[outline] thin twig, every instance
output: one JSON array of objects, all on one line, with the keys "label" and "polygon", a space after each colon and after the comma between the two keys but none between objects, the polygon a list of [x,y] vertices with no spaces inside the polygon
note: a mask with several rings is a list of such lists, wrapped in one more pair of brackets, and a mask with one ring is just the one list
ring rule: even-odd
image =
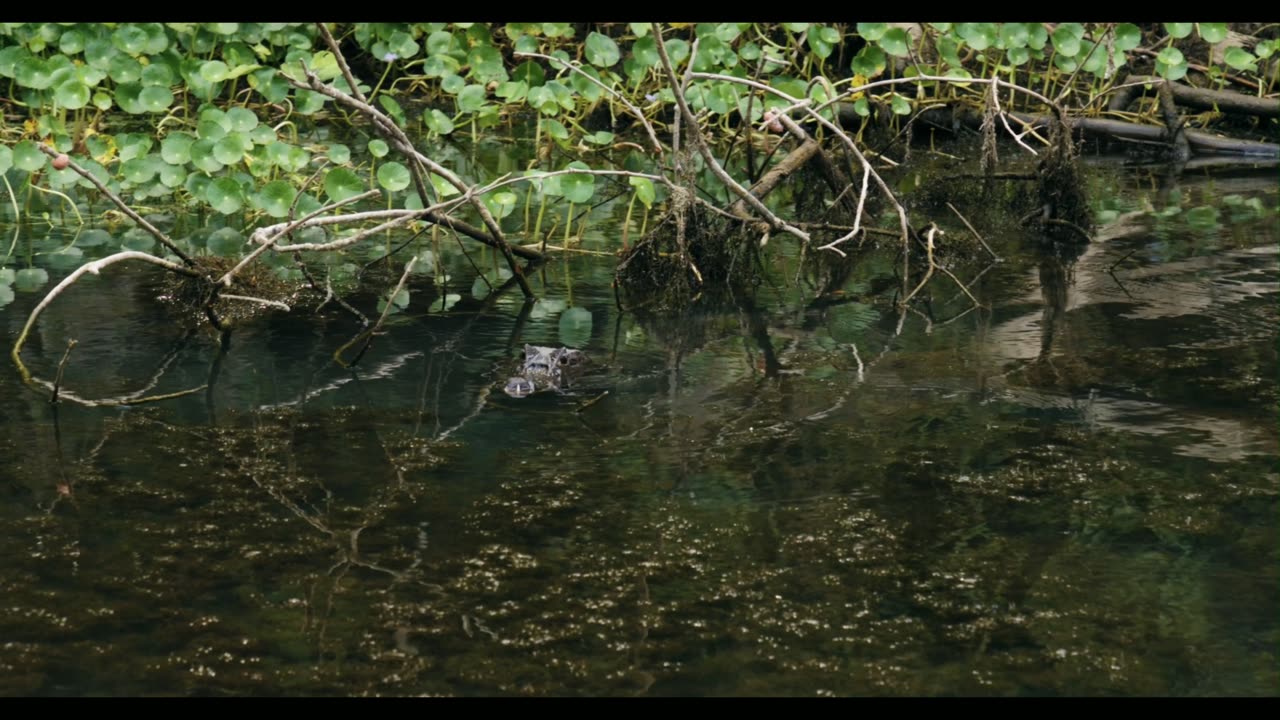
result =
[{"label": "thin twig", "polygon": [[56,404],[58,400],[58,396],[65,368],[69,360],[70,352],[77,344],[76,339],[70,339],[57,369],[49,402],[52,404]]},{"label": "thin twig", "polygon": [[1002,260],[987,244],[983,238],[962,214],[948,201],[946,205],[962,222],[970,231],[978,241],[997,262]]}]

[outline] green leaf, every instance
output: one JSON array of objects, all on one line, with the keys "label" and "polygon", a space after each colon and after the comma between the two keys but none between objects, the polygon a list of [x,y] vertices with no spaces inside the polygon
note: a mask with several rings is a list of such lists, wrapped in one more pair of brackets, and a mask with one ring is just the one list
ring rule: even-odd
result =
[{"label": "green leaf", "polygon": [[48,281],[48,275],[47,271],[41,268],[29,268],[16,271],[13,285],[17,290],[25,292],[33,292],[44,286]]},{"label": "green leaf", "polygon": [[[201,64],[199,68],[199,74],[202,79],[210,83],[216,83],[227,79],[229,68],[225,63],[219,60],[211,60]],[[114,77],[113,72],[113,79],[120,80]]]},{"label": "green leaf", "polygon": [[1175,39],[1181,39],[1190,35],[1194,27],[1194,23],[1164,23],[1164,27],[1167,33]]},{"label": "green leaf", "polygon": [[73,78],[57,85],[54,89],[53,99],[57,106],[68,109],[80,109],[89,104],[91,93],[89,87],[77,79]]},{"label": "green leaf", "polygon": [[1209,44],[1215,44],[1221,42],[1227,37],[1228,29],[1226,23],[1199,23],[1198,26],[1200,37]]},{"label": "green leaf", "polygon": [[0,175],[8,171],[13,166],[13,154],[9,147],[4,145],[0,145]]},{"label": "green leaf", "polygon": [[1026,47],[1028,43],[1030,35],[1030,31],[1025,23],[1013,22],[1008,22],[1001,25],[999,31],[999,40],[1002,47],[1007,50],[1016,49],[1022,49]]},{"label": "green leaf", "polygon": [[233,165],[239,162],[243,159],[244,149],[240,136],[232,134],[224,137],[215,142],[212,149],[213,155],[216,160],[224,165]]},{"label": "green leaf", "polygon": [[660,57],[657,48],[656,41],[651,37],[643,37],[636,41],[632,46],[632,54],[636,61],[643,67],[647,68],[656,67],[660,62]]},{"label": "green leaf", "polygon": [[200,139],[191,144],[189,151],[191,162],[199,169],[207,173],[214,173],[220,171],[224,165],[214,157],[214,141],[207,139]]},{"label": "green leaf", "polygon": [[474,48],[468,56],[467,63],[470,67],[469,76],[481,83],[487,83],[492,81],[505,82],[508,78],[502,55],[499,49],[486,45]]},{"label": "green leaf", "polygon": [[909,115],[912,111],[911,103],[903,96],[897,93],[893,93],[891,100],[891,109],[894,114],[903,115]]},{"label": "green leaf", "polygon": [[690,47],[688,42],[679,38],[664,39],[664,46],[666,50],[673,67],[678,67],[685,60],[689,57]]},{"label": "green leaf", "polygon": [[651,208],[656,196],[655,188],[653,182],[647,178],[635,177],[629,177],[629,184],[634,187],[636,196],[646,208]]},{"label": "green leaf", "polygon": [[826,41],[822,32],[823,27],[819,25],[813,25],[809,29],[806,35],[806,40],[811,52],[817,57],[824,60],[829,57],[833,50],[833,44]]},{"label": "green leaf", "polygon": [[529,87],[534,87],[542,85],[545,81],[545,72],[541,65],[530,60],[516,67],[511,74],[511,78],[516,81],[524,82]]},{"label": "green leaf", "polygon": [[1081,46],[1080,37],[1070,25],[1075,24],[1064,24],[1056,28],[1052,36],[1055,51],[1060,55],[1069,58],[1074,58],[1080,51]]},{"label": "green leaf", "polygon": [[1139,46],[1141,42],[1141,31],[1137,26],[1131,23],[1121,23],[1115,27],[1114,31],[1115,43],[1115,50],[1122,52],[1126,52]]},{"label": "green leaf", "polygon": [[853,59],[851,63],[851,70],[856,74],[869,78],[875,77],[884,71],[887,66],[887,58],[883,50],[873,45],[865,45]]},{"label": "green leaf", "polygon": [[985,50],[995,44],[997,40],[997,31],[994,23],[959,23],[956,27],[956,33],[972,48],[979,51]]},{"label": "green leaf", "polygon": [[162,86],[167,89],[175,83],[174,73],[169,66],[163,63],[153,63],[143,68],[140,75],[141,84],[145,86]]},{"label": "green leaf", "polygon": [[1158,74],[1169,80],[1176,80],[1186,75],[1187,68],[1185,58],[1179,49],[1172,47],[1167,47],[1158,54],[1156,60],[1156,69]]},{"label": "green leaf", "polygon": [[19,169],[28,172],[32,172],[42,169],[46,163],[46,157],[38,148],[35,142],[28,140],[22,140],[13,147],[13,165]]},{"label": "green leaf", "polygon": [[379,167],[376,174],[379,184],[388,191],[397,192],[408,187],[411,181],[411,176],[407,168],[401,163],[392,161],[384,163]]},{"label": "green leaf", "polygon": [[258,126],[259,122],[257,115],[253,112],[243,107],[236,107],[226,111],[226,119],[229,125],[229,129],[234,132],[247,132],[251,131]]},{"label": "green leaf", "polygon": [[[572,203],[579,204],[589,202],[594,194],[594,175],[574,173],[561,176],[561,187],[564,197]],[[579,161],[568,164],[567,168],[572,169],[591,170],[589,166]]]},{"label": "green leaf", "polygon": [[387,143],[381,139],[375,138],[367,142],[367,148],[372,155],[376,158],[381,158],[386,156],[389,152],[389,147]]},{"label": "green leaf", "polygon": [[618,46],[610,37],[598,32],[591,32],[586,39],[584,49],[587,60],[592,64],[598,67],[611,67],[620,60],[620,52]]},{"label": "green leaf", "polygon": [[548,118],[542,120],[544,130],[553,138],[557,140],[567,140],[569,136],[569,132],[567,128],[557,120]]},{"label": "green leaf", "polygon": [[157,241],[155,237],[148,232],[140,228],[131,228],[123,233],[120,244],[124,249],[141,252],[146,252],[152,249],[156,245]]},{"label": "green leaf", "polygon": [[243,235],[231,228],[223,227],[211,233],[206,242],[206,247],[210,253],[222,257],[233,257],[239,255],[244,247],[246,240]]},{"label": "green leaf", "polygon": [[440,135],[448,135],[454,130],[454,126],[449,116],[437,109],[432,109],[429,113],[425,114],[423,118],[425,124],[431,131]]},{"label": "green leaf", "polygon": [[858,34],[869,42],[878,42],[889,29],[888,23],[872,22],[859,22],[856,26]]},{"label": "green leaf", "polygon": [[909,54],[910,38],[906,31],[901,28],[896,27],[888,29],[878,43],[887,54],[897,57],[907,57]]},{"label": "green leaf", "polygon": [[1229,47],[1224,54],[1224,62],[1235,70],[1241,71],[1252,70],[1257,59],[1253,55],[1253,54],[1239,47]]},{"label": "green leaf", "polygon": [[172,103],[174,98],[172,91],[166,86],[154,85],[143,87],[138,96],[139,102],[146,112],[157,113],[166,111]]},{"label": "green leaf", "polygon": [[364,184],[358,176],[348,168],[338,167],[330,170],[325,177],[324,186],[326,194],[333,203],[358,195],[366,190]]},{"label": "green leaf", "polygon": [[350,163],[350,151],[349,147],[343,144],[336,143],[328,145],[327,154],[330,161],[339,165],[344,165]]},{"label": "green leaf", "polygon": [[489,210],[497,219],[501,219],[509,215],[513,211],[519,197],[514,193],[507,191],[500,191],[484,196],[484,201],[486,206]]},{"label": "green leaf", "polygon": [[458,110],[465,113],[474,113],[479,111],[485,104],[487,93],[484,85],[476,84],[470,84],[462,88],[458,93],[456,99]]},{"label": "green leaf", "polygon": [[558,337],[561,343],[569,347],[584,347],[590,344],[592,324],[592,315],[590,311],[581,307],[572,307],[567,309],[560,315],[558,327]]},{"label": "green leaf", "polygon": [[275,180],[264,185],[260,191],[260,203],[264,210],[273,218],[283,218],[287,216],[297,194],[296,190],[289,182],[282,180]]},{"label": "green leaf", "polygon": [[243,207],[244,199],[243,192],[239,183],[231,177],[220,177],[212,181],[205,189],[205,199],[217,212],[224,214],[231,214],[237,212]]}]

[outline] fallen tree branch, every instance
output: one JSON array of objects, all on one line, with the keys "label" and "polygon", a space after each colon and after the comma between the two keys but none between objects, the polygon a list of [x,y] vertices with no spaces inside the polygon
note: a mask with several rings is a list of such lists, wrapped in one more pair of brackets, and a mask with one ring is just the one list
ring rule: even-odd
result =
[{"label": "fallen tree branch", "polygon": [[1147,76],[1131,76],[1127,80],[1149,92],[1163,83],[1168,86],[1175,102],[1179,104],[1202,109],[1217,110],[1226,113],[1235,113],[1261,117],[1280,117],[1280,103],[1275,100],[1246,95],[1236,92],[1193,87],[1159,78]]}]

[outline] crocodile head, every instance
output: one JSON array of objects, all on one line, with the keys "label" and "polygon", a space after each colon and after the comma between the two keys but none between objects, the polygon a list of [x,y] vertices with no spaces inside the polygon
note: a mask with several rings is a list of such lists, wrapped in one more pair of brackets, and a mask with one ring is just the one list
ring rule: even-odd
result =
[{"label": "crocodile head", "polygon": [[504,388],[505,393],[513,397],[525,397],[536,392],[561,389],[588,361],[587,355],[578,349],[524,345],[525,356],[520,376],[510,378]]}]

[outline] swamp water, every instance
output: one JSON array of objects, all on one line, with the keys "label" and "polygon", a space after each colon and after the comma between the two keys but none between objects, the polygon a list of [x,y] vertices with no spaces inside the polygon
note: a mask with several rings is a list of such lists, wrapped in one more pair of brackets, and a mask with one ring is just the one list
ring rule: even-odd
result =
[{"label": "swamp water", "polygon": [[[296,694],[623,695],[1280,695],[1280,532],[1277,415],[1278,269],[1276,170],[1188,172],[1170,186],[1149,170],[1095,167],[1099,238],[1074,259],[1043,252],[1026,232],[982,230],[1004,263],[956,268],[990,309],[980,311],[944,276],[929,285],[930,303],[902,316],[893,306],[891,252],[868,258],[835,290],[816,298],[816,280],[776,238],[756,297],[663,322],[618,312],[611,286],[613,257],[580,253],[554,259],[533,278],[542,301],[525,307],[515,287],[493,299],[464,260],[413,275],[412,299],[350,372],[330,360],[357,328],[338,310],[265,315],[237,330],[225,357],[205,329],[190,333],[157,298],[164,283],[152,270],[123,264],[76,285],[44,314],[23,355],[37,375],[52,378],[68,338],[77,338],[63,383],[82,397],[174,392],[211,382],[210,391],[128,409],[58,405],[24,387],[9,364],[0,385],[0,695]],[[524,343],[582,347],[594,363],[569,393],[510,399],[501,392]],[[50,281],[34,293],[12,288],[0,314],[7,349],[42,294],[75,265],[35,256]],[[582,247],[611,253],[610,227],[597,222]],[[353,297],[370,314],[377,298]]]}]

